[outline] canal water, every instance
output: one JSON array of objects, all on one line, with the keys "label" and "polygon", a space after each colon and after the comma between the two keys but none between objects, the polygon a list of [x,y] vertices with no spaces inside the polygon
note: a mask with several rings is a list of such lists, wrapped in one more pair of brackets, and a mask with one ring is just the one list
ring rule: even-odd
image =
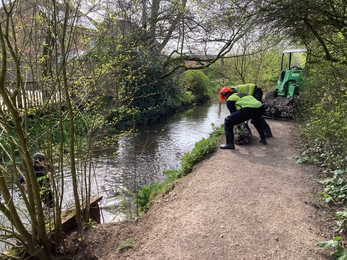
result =
[{"label": "canal water", "polygon": [[[192,150],[197,142],[204,138],[208,138],[210,133],[217,127],[223,124],[225,116],[229,113],[225,105],[218,102],[200,105],[186,111],[174,114],[166,118],[155,124],[138,127],[133,135],[125,137],[121,137],[115,146],[113,147],[95,152],[93,156],[91,173],[92,179],[91,193],[103,196],[102,200],[99,204],[101,208],[101,223],[121,221],[127,218],[136,216],[135,193],[138,188],[156,182],[163,182],[165,179],[164,170],[179,169],[181,159],[184,154]],[[71,174],[67,167],[64,171],[64,176],[56,176],[58,179],[63,180],[64,188],[63,210],[73,206],[73,194]],[[27,224],[24,205],[18,191],[15,191],[13,196],[15,203],[19,208],[23,208],[23,213],[22,220]],[[7,224],[7,219],[0,213],[0,223]],[[0,251],[5,248],[4,244],[0,242]],[[78,166],[78,170],[84,166]]]},{"label": "canal water", "polygon": [[[135,195],[138,188],[156,182],[163,182],[165,178],[164,170],[171,170],[179,168],[181,159],[184,154],[192,150],[197,142],[204,138],[208,138],[210,133],[217,127],[223,124],[225,117],[228,113],[226,106],[217,102],[197,106],[186,111],[177,113],[169,116],[157,123],[145,126],[141,126],[136,129],[132,135],[125,137],[121,137],[115,146],[110,148],[97,151],[93,154],[92,166],[90,170],[92,178],[91,191],[93,195],[97,194],[103,196],[102,200],[99,204],[101,208],[101,219],[102,223],[120,221],[128,217],[136,217],[136,212]],[[74,206],[71,172],[67,166],[61,176],[58,172],[55,179],[64,184],[64,193],[62,206],[64,210]],[[19,205],[17,206],[24,209],[24,204],[17,191],[13,198]],[[85,169],[83,165],[78,165],[78,170],[82,176]],[[0,223],[5,221],[0,214]]]},{"label": "canal water", "polygon": [[165,180],[164,170],[175,169],[179,167],[182,156],[193,149],[195,144],[203,138],[208,138],[210,133],[217,127],[223,124],[225,116],[229,113],[225,105],[218,102],[200,105],[186,111],[174,114],[157,123],[147,126],[138,127],[137,134],[127,137],[121,138],[116,146],[109,149],[102,150],[95,153],[93,175],[94,173],[96,183],[92,188],[94,193],[102,195],[103,199],[100,204],[102,211],[102,222],[109,222],[122,220],[125,217],[134,216],[136,210],[136,206],[133,202],[135,198],[135,189],[154,182],[161,182]]}]

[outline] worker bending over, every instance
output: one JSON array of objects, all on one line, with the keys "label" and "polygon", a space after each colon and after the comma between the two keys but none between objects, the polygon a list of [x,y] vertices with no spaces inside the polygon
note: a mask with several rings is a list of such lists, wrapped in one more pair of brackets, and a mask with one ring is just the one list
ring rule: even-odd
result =
[{"label": "worker bending over", "polygon": [[219,94],[221,100],[226,101],[226,105],[230,113],[225,119],[224,124],[225,133],[226,137],[226,143],[220,146],[221,149],[235,149],[234,142],[234,135],[233,130],[234,126],[251,119],[251,123],[255,126],[260,136],[260,143],[265,145],[267,144],[262,124],[262,116],[264,109],[262,103],[252,96],[247,94],[241,93],[234,93],[232,89],[227,87],[225,87],[220,90]]}]

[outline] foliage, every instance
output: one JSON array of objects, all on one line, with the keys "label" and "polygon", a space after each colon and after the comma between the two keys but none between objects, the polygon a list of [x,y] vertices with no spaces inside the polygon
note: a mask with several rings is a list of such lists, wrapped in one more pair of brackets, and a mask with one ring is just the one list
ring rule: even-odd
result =
[{"label": "foliage", "polygon": [[319,3],[313,0],[302,2],[297,2],[291,0],[287,2],[286,8],[283,8],[283,3],[279,2],[254,2],[259,9],[257,16],[259,23],[264,24],[263,33],[268,32],[280,38],[286,38],[288,42],[301,43],[305,45],[308,49],[313,51],[310,58],[316,63],[325,60],[331,63],[337,63],[346,65],[346,39],[344,35],[345,26],[340,26],[343,22],[344,5],[339,1],[334,1]]},{"label": "foliage", "polygon": [[[101,136],[107,135],[107,141],[114,139],[113,133],[107,132],[115,121],[108,121],[110,114],[116,111],[120,118],[125,117],[133,111],[123,103],[129,99],[129,94],[122,92],[124,85],[115,85],[112,76],[115,64],[121,70],[127,68],[128,52],[123,52],[123,59],[119,59],[119,64],[112,60],[90,63],[86,59],[71,56],[79,50],[87,54],[93,41],[91,37],[97,34],[82,26],[76,26],[81,18],[80,11],[73,8],[68,1],[61,4],[49,1],[37,3],[12,1],[3,12],[6,21],[0,29],[2,69],[0,80],[0,99],[1,158],[4,163],[0,171],[0,186],[3,199],[0,204],[0,212],[9,221],[1,225],[2,229],[13,230],[3,240],[8,239],[10,245],[12,239],[21,244],[30,255],[35,255],[39,259],[50,259],[55,246],[64,246],[64,234],[56,234],[53,243],[47,233],[44,213],[39,191],[39,187],[31,156],[36,151],[44,152],[51,167],[52,188],[55,202],[53,221],[49,223],[48,231],[53,229],[62,232],[61,214],[66,200],[75,204],[77,231],[81,233],[84,223],[89,221],[89,211],[82,217],[80,205],[81,200],[88,202],[91,192],[92,172],[92,151],[99,142]],[[67,197],[65,181],[71,181],[72,197]],[[24,174],[27,193],[17,179]],[[65,176],[67,167],[70,175]]]},{"label": "foliage", "polygon": [[221,135],[224,133],[222,129],[224,129],[222,125],[221,127],[218,128],[214,128],[214,130],[207,139],[203,138],[195,144],[194,148],[189,152],[188,152],[184,155],[183,156],[181,160],[179,172],[180,172],[179,177],[182,177],[186,175],[192,171],[193,166],[200,162],[210,154],[211,154],[216,151],[217,145],[217,144],[220,140]]},{"label": "foliage", "polygon": [[323,194],[327,203],[332,201],[344,204],[347,200],[347,170],[336,170],[333,172],[333,176],[319,181],[319,183],[323,184],[325,187],[324,189]]},{"label": "foliage", "polygon": [[214,129],[209,138],[205,139],[204,138],[196,143],[192,151],[188,152],[182,157],[180,167],[179,169],[169,170],[164,171],[166,178],[164,183],[153,183],[149,185],[141,187],[138,192],[139,213],[146,212],[150,207],[152,200],[159,194],[164,193],[172,189],[174,183],[184,176],[191,172],[193,166],[202,161],[207,156],[215,151],[218,143],[221,137],[224,133],[224,129],[222,125],[221,127]]},{"label": "foliage", "polygon": [[192,151],[191,151],[187,153],[182,157],[181,164],[181,169],[183,176],[191,172],[194,165],[200,162],[208,155],[214,152],[215,152],[218,140],[216,138],[212,138],[204,139],[203,137],[203,139],[196,143],[195,146]]},{"label": "foliage", "polygon": [[[164,61],[159,57],[153,56],[152,53],[141,53],[140,56],[133,60],[133,65],[130,71],[133,75],[136,70],[138,74],[136,82],[137,86],[131,88],[134,94],[129,106],[131,106],[140,112],[138,122],[143,123],[143,122],[152,123],[156,121],[161,117],[179,109],[183,106],[189,103],[184,101],[187,99],[185,93],[182,93],[172,77],[160,78],[165,72],[162,66]],[[145,75],[141,79],[140,75]],[[140,69],[136,67],[141,65]],[[151,59],[151,63],[147,61]],[[134,68],[134,63],[137,66]]]},{"label": "foliage", "polygon": [[120,252],[126,249],[131,248],[133,247],[137,239],[136,237],[132,237],[134,238],[130,238],[125,241],[121,241],[118,246],[116,251],[119,252]]},{"label": "foliage", "polygon": [[213,123],[212,125],[213,131],[214,132],[210,133],[210,138],[214,139],[218,139],[219,141],[219,139],[223,134],[224,136],[224,126],[216,127]]},{"label": "foliage", "polygon": [[[31,154],[38,151],[46,153],[51,166],[52,186],[55,196],[54,220],[50,229],[62,231],[61,222],[62,206],[68,198],[75,204],[77,229],[80,233],[90,217],[81,215],[80,200],[88,200],[91,192],[93,159],[91,154],[96,146],[108,145],[117,139],[116,132],[113,128],[127,122],[130,128],[139,122],[154,122],[160,117],[186,106],[190,106],[194,101],[192,91],[179,89],[176,79],[177,75],[171,71],[172,67],[158,51],[158,43],[151,33],[147,34],[146,29],[113,17],[108,21],[95,27],[96,23],[85,27],[78,23],[85,15],[80,12],[78,2],[63,2],[42,1],[38,4],[29,2],[12,1],[4,10],[4,22],[0,31],[2,70],[0,81],[1,106],[0,110],[1,146],[1,158],[4,163],[0,173],[0,186],[5,203],[0,202],[0,211],[7,217],[14,232],[8,236],[24,246],[30,255],[35,254],[40,259],[49,259],[52,251],[50,241],[45,228],[45,222],[36,175],[33,169]],[[12,197],[14,189],[20,192],[20,201],[25,209],[17,208]],[[72,196],[67,198],[64,185],[67,179],[71,182]],[[24,191],[17,179],[24,174],[28,192]],[[64,242],[63,234],[57,234],[54,246]],[[119,25],[131,26],[120,34]],[[23,219],[28,219],[30,223],[24,225]],[[182,12],[176,9],[175,13],[181,16]],[[66,168],[70,173],[66,178]],[[25,218],[21,218],[21,213],[25,214]]]},{"label": "foliage", "polygon": [[[336,224],[337,222],[337,227],[335,231],[336,233],[341,234],[345,229],[347,222],[347,209],[345,208],[346,202],[346,196],[347,184],[346,171],[339,170],[335,170],[332,177],[318,181],[325,186],[323,194],[327,203],[333,201],[337,205],[344,207],[335,213],[337,219]],[[323,242],[316,243],[315,246],[323,249],[331,247],[337,247],[337,250],[332,254],[335,256],[339,256],[338,260],[339,259],[347,259],[347,250],[341,246],[339,242],[343,240],[341,236],[336,236],[331,240]]]},{"label": "foliage", "polygon": [[344,248],[340,246],[338,246],[337,250],[331,255],[339,257],[336,259],[338,260],[346,260],[347,258],[347,249]]},{"label": "foliage", "polygon": [[139,189],[137,196],[137,200],[139,205],[139,212],[146,212],[150,207],[151,200],[153,199],[158,191],[161,187],[159,183],[155,182],[151,184],[143,187]]},{"label": "foliage", "polygon": [[[67,154],[70,141],[71,133],[69,127],[70,123],[71,123],[69,119],[65,119],[62,123],[65,130],[62,134],[59,125],[59,116],[53,115],[49,117],[40,117],[39,120],[36,118],[29,118],[27,124],[31,136],[30,153],[33,154],[38,151],[40,151],[46,144],[41,140],[45,140],[45,142],[51,142],[53,150],[55,154],[59,152],[59,146],[63,144],[64,146],[64,150]],[[87,149],[87,142],[88,126],[93,123],[93,113],[88,113],[90,115],[82,117],[77,114],[73,121],[76,127],[76,133],[75,140],[81,144],[80,149]],[[95,142],[104,139],[104,132],[101,123],[95,130],[93,135]],[[6,135],[4,133],[0,135],[1,136],[0,143],[4,150],[10,150],[10,143]],[[0,160],[2,164],[10,163],[7,157],[2,157]],[[50,136],[50,140],[46,140],[46,136],[48,132]],[[20,161],[19,155],[20,154],[16,153],[17,156],[16,161]]]},{"label": "foliage", "polygon": [[318,103],[311,107],[310,111],[310,119],[306,121],[301,129],[301,139],[305,144],[302,150],[302,156],[309,156],[311,161],[317,164],[333,169],[347,169],[347,162],[344,153],[347,147],[347,129],[346,125],[347,121],[346,112],[347,104],[342,100],[336,99],[333,92],[328,92],[322,99],[322,103]]},{"label": "foliage", "polygon": [[323,242],[316,243],[315,246],[319,248],[324,249],[331,247],[335,247],[338,249],[331,255],[338,257],[337,260],[346,260],[347,258],[347,250],[339,245],[339,241],[341,241],[341,236],[336,236],[331,240]]},{"label": "foliage", "polygon": [[209,78],[205,75],[203,71],[199,70],[186,70],[182,75],[180,79],[180,84],[182,88],[186,92],[191,93],[194,97],[194,101],[197,103],[202,103],[208,100],[209,100],[210,96],[209,94],[210,82]]},{"label": "foliage", "polygon": [[269,48],[271,36],[267,38],[263,38],[261,42],[256,42],[248,38],[243,40],[243,44],[233,51],[233,53],[228,57],[223,58],[223,64],[215,64],[212,66],[219,66],[218,71],[219,69],[220,78],[223,85],[232,86],[249,83],[254,83],[263,89],[264,92],[275,89],[276,84],[279,76],[280,68],[280,55],[285,47],[282,44],[275,47]]},{"label": "foliage", "polygon": [[327,248],[332,246],[333,247],[339,246],[338,245],[338,241],[342,240],[341,239],[341,237],[336,237],[332,240],[331,240],[323,242],[316,243],[315,246],[319,248],[324,248],[322,249]]},{"label": "foliage", "polygon": [[[112,21],[116,27],[120,22],[113,18],[107,21],[106,23],[111,29],[103,28],[107,31],[101,31],[97,45],[90,53],[89,59],[93,61],[104,62],[110,63],[112,67],[112,78],[118,82],[114,89],[115,94],[109,97],[112,101],[116,95],[122,104],[127,104],[126,108],[128,113],[120,113],[121,111],[117,109],[110,114],[108,120],[116,120],[119,126],[135,124],[152,123],[156,121],[161,117],[180,109],[183,106],[190,106],[193,102],[190,97],[189,93],[182,92],[175,80],[175,73],[164,78],[162,76],[168,72],[164,65],[165,61],[164,57],[149,49],[144,46],[134,44],[139,41],[138,35],[129,33],[128,38],[120,35],[109,35],[109,30],[112,30]],[[135,25],[129,24],[127,26],[133,27]]]},{"label": "foliage", "polygon": [[[344,207],[346,203],[347,189],[346,173],[347,163],[345,152],[347,148],[346,108],[346,94],[344,90],[345,82],[343,78],[347,69],[345,65],[332,62],[328,62],[321,59],[312,64],[312,58],[316,59],[319,55],[319,48],[311,51],[311,61],[306,79],[307,83],[307,87],[300,95],[300,102],[298,106],[297,121],[301,123],[300,129],[301,155],[297,162],[309,162],[324,167],[329,174],[319,181],[324,187],[322,193],[327,203],[332,203],[340,209],[335,213],[338,226],[335,231],[339,234],[345,230],[347,217]],[[325,245],[337,247],[337,251],[333,255],[341,257],[338,259],[345,259],[346,255],[346,250],[337,242],[343,238],[338,236],[339,240],[331,240],[318,245],[323,249]]]},{"label": "foliage", "polygon": [[341,234],[345,229],[346,224],[347,220],[347,208],[344,206],[343,208],[335,213],[335,215],[337,219],[337,225],[336,232]]},{"label": "foliage", "polygon": [[[99,137],[106,134],[105,143],[111,142],[116,136],[109,132],[114,126],[128,122],[130,127],[139,122],[154,122],[160,117],[181,107],[208,100],[209,93],[217,89],[219,78],[231,85],[253,81],[265,90],[274,88],[278,75],[277,53],[283,47],[269,48],[282,39],[304,46],[311,50],[311,66],[308,76],[308,89],[300,96],[302,112],[298,118],[304,123],[302,130],[302,161],[310,161],[337,171],[347,170],[345,153],[347,144],[345,79],[346,71],[346,47],[344,19],[344,5],[339,2],[323,2],[311,1],[287,3],[279,2],[255,2],[251,5],[243,1],[214,3],[210,1],[199,1],[189,4],[184,0],[178,4],[159,0],[151,3],[135,2],[128,8],[121,3],[103,6],[104,22],[99,24],[97,30],[76,25],[84,14],[70,2],[41,1],[33,3],[29,1],[12,1],[3,7],[3,21],[0,33],[2,72],[0,76],[0,97],[1,159],[4,163],[0,171],[0,187],[5,203],[0,202],[0,210],[11,222],[12,237],[40,259],[49,259],[51,244],[46,233],[36,177],[32,167],[31,153],[36,150],[45,151],[56,168],[57,178],[53,183],[57,198],[55,229],[59,231],[61,205],[64,195],[64,168],[69,162],[78,229],[82,230],[81,216],[79,212],[80,199],[90,196],[92,148],[100,144]],[[190,172],[194,164],[213,151],[216,145],[216,140],[204,139],[190,152],[183,156],[180,169],[167,171],[167,182],[143,191],[141,204],[147,205],[152,195],[170,188],[173,182]],[[332,201],[334,196],[340,196],[344,201],[344,172],[326,180],[326,193]],[[31,222],[28,229],[23,223],[20,210],[13,203],[11,186],[7,183],[8,179],[14,180],[23,200]],[[189,70],[177,81],[179,69],[188,68],[188,61],[195,61],[199,68],[207,68],[212,64],[217,64],[210,71],[213,78],[212,89],[208,78],[201,70]],[[22,172],[26,175],[29,193],[25,193],[17,179]],[[28,96],[29,91],[35,91],[41,95],[36,101]],[[216,55],[197,57],[195,53],[208,53],[212,48]],[[77,162],[84,166],[82,174],[77,174]],[[42,101],[36,110],[29,104]],[[173,43],[173,51],[165,49],[169,42]],[[91,10],[98,11],[95,6],[90,6]],[[33,84],[31,90],[28,85],[30,80]],[[221,57],[229,57],[222,62]],[[20,163],[23,169],[16,166]]]}]

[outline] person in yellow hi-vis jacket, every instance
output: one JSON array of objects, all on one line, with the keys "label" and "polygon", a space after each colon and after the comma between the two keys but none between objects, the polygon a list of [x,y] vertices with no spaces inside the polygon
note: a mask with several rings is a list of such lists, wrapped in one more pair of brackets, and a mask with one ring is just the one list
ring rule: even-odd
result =
[{"label": "person in yellow hi-vis jacket", "polygon": [[[263,90],[255,84],[251,83],[247,83],[249,84],[243,84],[235,86],[232,86],[230,87],[234,94],[235,93],[242,93],[246,94],[251,95],[261,102],[262,100],[263,94]],[[272,137],[272,132],[270,127],[263,117],[262,118],[262,122],[263,128],[265,135],[266,138]]]},{"label": "person in yellow hi-vis jacket", "polygon": [[[33,156],[33,165],[37,178],[37,180],[40,190],[39,189],[41,199],[44,204],[48,207],[53,208],[54,204],[53,196],[50,184],[51,180],[49,172],[50,168],[50,165],[46,163],[46,156],[42,153],[35,153]],[[25,179],[21,176],[19,180],[22,185],[25,184]]]},{"label": "person in yellow hi-vis jacket", "polygon": [[251,123],[255,126],[260,136],[260,141],[263,145],[267,144],[262,124],[262,116],[264,112],[264,108],[261,102],[251,95],[243,93],[233,93],[233,89],[225,87],[220,90],[219,94],[221,99],[225,101],[230,114],[225,118],[224,122],[224,126],[226,138],[226,143],[220,146],[221,149],[235,149],[234,142],[234,134],[233,132],[234,126],[251,119]]}]

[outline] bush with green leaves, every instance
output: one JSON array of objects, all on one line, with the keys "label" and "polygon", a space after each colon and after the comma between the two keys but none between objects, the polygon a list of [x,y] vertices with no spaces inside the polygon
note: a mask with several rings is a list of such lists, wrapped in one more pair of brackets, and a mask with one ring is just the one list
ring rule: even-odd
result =
[{"label": "bush with green leaves", "polygon": [[192,171],[193,166],[205,159],[207,156],[215,152],[217,148],[217,144],[220,140],[221,137],[224,133],[224,126],[217,128],[213,125],[214,132],[210,133],[209,138],[203,138],[195,144],[194,148],[189,152],[188,152],[182,157],[179,170],[179,174],[178,177],[181,177],[186,175]]},{"label": "bush with green leaves", "polygon": [[139,190],[137,196],[137,200],[139,207],[139,212],[146,212],[150,207],[151,200],[153,199],[158,192],[159,189],[160,191],[161,185],[157,182],[152,183],[152,184],[144,186],[140,189]]},{"label": "bush with green leaves", "polygon": [[181,86],[189,96],[191,92],[191,94],[195,97],[195,102],[198,103],[202,103],[210,99],[209,89],[210,87],[210,82],[209,78],[205,75],[203,71],[199,70],[188,70],[183,73],[183,74],[180,79],[180,84]]},{"label": "bush with green leaves", "polygon": [[302,150],[303,154],[310,157],[310,161],[333,170],[338,169],[347,169],[347,162],[345,152],[347,149],[347,104],[345,101],[335,100],[327,95],[321,103],[317,104],[311,108],[311,116],[301,128],[301,140],[305,145]]},{"label": "bush with green leaves", "polygon": [[323,61],[311,67],[306,79],[307,83],[307,87],[300,95],[300,101],[298,108],[297,119],[302,123],[300,140],[304,145],[302,149],[303,156],[309,161],[332,170],[339,169],[347,169],[347,161],[344,154],[347,149],[347,96],[342,91],[344,82],[340,78],[347,73],[347,67],[336,64],[328,63]]},{"label": "bush with green leaves", "polygon": [[340,245],[342,238],[341,236],[337,236],[332,239],[332,240],[316,243],[315,246],[319,248],[324,249],[331,247],[334,247],[338,249],[332,254],[332,255],[339,258],[335,258],[338,260],[343,260],[347,259],[347,250]]},{"label": "bush with green leaves", "polygon": [[208,155],[214,152],[215,152],[217,145],[217,140],[216,138],[212,138],[204,139],[203,137],[203,139],[196,143],[195,146],[192,151],[188,152],[182,157],[181,164],[181,171],[184,177],[184,175],[186,175],[191,172],[194,165],[200,162]]},{"label": "bush with green leaves", "polygon": [[347,201],[347,170],[335,170],[332,176],[319,181],[319,183],[323,184],[325,187],[323,193],[324,196],[327,203],[334,201],[335,204],[345,204]]},{"label": "bush with green leaves", "polygon": [[[300,141],[302,145],[301,150],[301,157],[297,162],[307,162],[315,164],[325,168],[327,174],[318,182],[325,186],[322,193],[327,203],[334,203],[339,209],[335,214],[337,220],[336,235],[346,229],[347,217],[345,206],[347,201],[347,159],[345,151],[347,150],[347,96],[343,89],[344,83],[341,76],[345,75],[347,68],[338,64],[327,63],[322,61],[311,69],[307,79],[307,88],[300,95],[299,112],[296,119],[301,123],[300,130],[301,130]],[[332,254],[340,259],[347,259],[347,250],[342,247],[342,237],[336,236],[333,240],[317,243],[316,246],[320,248],[336,247],[337,251]]]}]

